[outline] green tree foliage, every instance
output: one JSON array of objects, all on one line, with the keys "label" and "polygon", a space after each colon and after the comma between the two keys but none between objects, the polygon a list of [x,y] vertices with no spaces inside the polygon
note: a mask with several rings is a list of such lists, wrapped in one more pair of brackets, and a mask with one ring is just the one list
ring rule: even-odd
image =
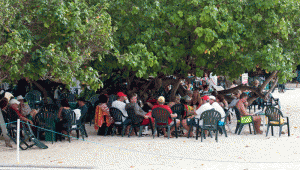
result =
[{"label": "green tree foliage", "polygon": [[106,11],[107,4],[103,3],[90,7],[85,1],[81,0],[11,0],[0,2],[0,55],[1,59],[0,68],[0,79],[15,80],[25,77],[30,80],[49,79],[67,84],[71,83],[73,77],[91,86],[92,89],[98,89],[102,83],[99,78],[98,71],[88,65],[90,61],[102,59],[100,55],[94,55],[94,53],[101,54],[108,53],[112,46],[112,41],[111,34],[112,30],[111,23],[111,18]]},{"label": "green tree foliage", "polygon": [[[228,76],[232,78],[236,78],[241,74],[247,71],[255,71],[256,67],[271,73],[275,71],[281,82],[290,79],[296,75],[292,72],[299,61],[299,7],[299,2],[295,0],[282,1],[276,0],[269,1],[261,0],[233,0],[229,1],[219,0],[147,0],[140,1],[136,0],[109,0],[108,11],[112,18],[112,24],[117,30],[114,34],[115,51],[120,55],[111,62],[112,68],[124,68],[121,66],[126,66],[127,70],[133,71],[139,77],[155,76],[159,73],[170,75],[187,76],[188,73],[193,73],[198,76],[202,76],[204,72],[212,72],[218,75]],[[106,73],[104,69],[99,72]]]}]

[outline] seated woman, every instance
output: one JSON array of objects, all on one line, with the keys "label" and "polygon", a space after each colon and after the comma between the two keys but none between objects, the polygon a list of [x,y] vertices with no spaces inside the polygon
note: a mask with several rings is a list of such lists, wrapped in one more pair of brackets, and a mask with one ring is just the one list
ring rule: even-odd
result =
[{"label": "seated woman", "polygon": [[17,99],[20,103],[19,108],[21,114],[27,118],[31,120],[36,120],[34,119],[35,115],[39,112],[37,110],[33,109],[30,108],[28,104],[24,103],[24,99],[21,95],[17,97]]},{"label": "seated woman", "polygon": [[[98,105],[96,106],[95,121],[95,127],[96,131],[98,128],[98,131],[97,135],[104,135],[104,133],[102,133],[104,129],[102,127],[104,126],[102,126],[104,122],[106,123],[106,127],[110,127],[110,126],[114,121],[110,114],[110,111],[107,105],[108,101],[108,97],[105,95],[103,94],[99,96]],[[108,133],[111,132],[111,127],[108,131]],[[107,119],[104,119],[104,115],[105,117]],[[100,109],[102,110],[97,110]]]},{"label": "seated woman", "polygon": [[9,107],[7,113],[9,114],[7,115],[11,122],[12,121],[17,121],[17,119],[19,119],[24,122],[30,122],[28,123],[33,124],[33,122],[21,114],[19,110],[19,106],[20,102],[15,99],[11,99],[9,102]]},{"label": "seated woman", "polygon": [[62,99],[61,102],[61,107],[59,109],[58,113],[58,117],[60,120],[61,121],[57,122],[56,127],[56,131],[60,133],[62,133],[66,135],[67,135],[67,131],[69,127],[72,120],[70,119],[72,118],[70,106],[67,99]]},{"label": "seated woman", "polygon": [[[1,118],[2,120],[1,116],[0,123],[3,124],[5,126],[4,122],[5,123],[7,123],[7,114],[6,109],[8,104],[8,100],[6,98],[2,98],[0,101],[0,107],[3,119],[2,121]],[[12,149],[12,145],[11,145],[9,136],[7,136],[7,131],[4,129],[2,129],[2,134],[4,138],[6,147],[11,147]],[[0,127],[1,129],[1,125]]]}]

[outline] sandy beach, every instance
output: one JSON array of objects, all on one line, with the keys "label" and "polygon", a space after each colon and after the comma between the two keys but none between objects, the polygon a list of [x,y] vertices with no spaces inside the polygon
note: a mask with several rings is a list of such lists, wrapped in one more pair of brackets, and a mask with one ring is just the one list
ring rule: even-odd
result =
[{"label": "sandy beach", "polygon": [[[228,132],[228,137],[219,135],[219,140],[218,144],[213,138],[207,138],[203,141],[184,137],[168,139],[162,136],[153,138],[152,136],[142,137],[131,136],[131,138],[118,136],[97,136],[93,126],[86,124],[89,137],[85,141],[74,139],[69,144],[68,140],[52,144],[51,142],[44,142],[50,148],[42,150],[35,147],[24,151],[20,151],[20,165],[50,166],[75,167],[89,167],[97,169],[201,169],[294,169],[300,169],[300,148],[299,144],[300,138],[300,134],[298,129],[300,129],[300,89],[288,90],[284,93],[273,92],[273,96],[280,99],[282,113],[289,115],[290,123],[291,136],[288,138],[286,125],[283,130],[287,134],[278,135],[278,128],[274,127],[274,136],[269,132],[269,136],[249,134],[249,127],[244,127],[242,134],[238,135]],[[16,164],[16,145],[11,149],[5,147],[4,141],[0,141],[0,170],[3,164],[9,165]]]}]

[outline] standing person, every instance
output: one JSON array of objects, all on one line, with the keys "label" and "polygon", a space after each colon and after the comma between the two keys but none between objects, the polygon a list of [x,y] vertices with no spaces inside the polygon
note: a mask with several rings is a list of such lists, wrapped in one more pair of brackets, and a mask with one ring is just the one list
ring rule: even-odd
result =
[{"label": "standing person", "polygon": [[[106,128],[107,126],[108,128],[108,132],[106,133],[110,134],[112,130],[112,127],[110,126],[114,121],[110,114],[110,110],[108,106],[107,107],[108,99],[107,95],[102,94],[102,95],[99,96],[98,105],[96,106],[95,117],[95,127],[96,131],[98,128],[98,132],[97,135],[102,135],[106,134],[104,132]],[[105,126],[101,126],[103,125],[104,122],[105,124]]]},{"label": "standing person", "polygon": [[6,98],[2,98],[0,101],[0,125],[2,132],[2,134],[4,138],[6,147],[11,147],[12,149],[12,145],[11,145],[9,136],[6,135],[8,134],[5,123],[7,123],[7,121],[5,121],[7,117],[6,109],[8,104],[8,100]]},{"label": "standing person", "polygon": [[200,96],[199,90],[197,89],[196,88],[193,92],[191,104],[193,106],[197,105],[196,106],[197,108],[202,104],[202,100]]},{"label": "standing person", "polygon": [[247,110],[248,102],[247,104],[248,95],[244,93],[242,95],[241,93],[240,100],[237,102],[236,106],[239,111],[241,115],[241,117],[251,115],[253,117],[254,125],[255,129],[258,134],[262,134],[262,131],[260,130],[261,120],[260,116],[255,116],[248,113]]},{"label": "standing person", "polygon": [[216,100],[222,108],[227,109],[228,109],[228,103],[225,99],[223,95],[217,95],[216,98]]}]

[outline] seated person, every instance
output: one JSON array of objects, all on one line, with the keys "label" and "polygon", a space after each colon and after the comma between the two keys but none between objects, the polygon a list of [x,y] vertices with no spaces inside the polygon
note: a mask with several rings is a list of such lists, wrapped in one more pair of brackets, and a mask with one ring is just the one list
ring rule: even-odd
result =
[{"label": "seated person", "polygon": [[[193,126],[197,125],[195,124],[197,123],[195,119],[192,118],[196,118],[200,119],[202,113],[205,111],[213,109],[213,107],[209,104],[210,100],[208,96],[206,95],[202,97],[203,104],[196,110],[196,114],[192,116],[188,117],[188,119],[183,120],[182,126],[183,124],[183,126],[186,130],[189,131],[191,125]],[[200,124],[200,126],[203,125],[203,121],[201,119]],[[193,132],[191,132],[190,135],[191,138],[193,136]],[[184,137],[187,137],[188,133],[188,132],[186,134],[184,134]]]},{"label": "seated person", "polygon": [[[242,95],[241,93],[240,100],[237,102],[236,107],[239,111],[241,115],[241,117],[251,115],[251,113],[250,115],[247,111],[248,102],[247,104],[248,95],[245,93],[243,93]],[[252,115],[255,129],[258,134],[262,134],[262,131],[260,130],[261,120],[260,116],[256,116]]]},{"label": "seated person", "polygon": [[[12,148],[12,145],[11,145],[9,136],[7,136],[7,131],[5,127],[6,126],[5,123],[8,123],[7,118],[7,114],[6,109],[8,104],[8,100],[7,99],[3,97],[0,101],[0,107],[1,111],[0,116],[0,131],[2,131],[2,134],[4,138],[6,147],[8,147]],[[3,125],[5,129],[2,129],[1,126],[3,127]]]},{"label": "seated person", "polygon": [[24,122],[30,122],[28,123],[33,124],[33,122],[21,114],[19,110],[19,106],[20,102],[15,99],[11,99],[9,102],[8,115],[8,119],[9,117],[10,121],[17,121],[17,119],[19,119]]},{"label": "seated person", "polygon": [[134,94],[136,93],[130,95],[130,103],[125,105],[127,106],[125,107],[126,111],[127,109],[132,107],[133,109],[134,107],[135,114],[138,115],[139,115],[140,119],[141,123],[142,121],[141,125],[148,125],[150,121],[149,120],[150,118],[153,124],[154,127],[154,120],[151,116],[151,112],[148,113],[146,112],[138,105],[137,100],[137,94]]},{"label": "seated person", "polygon": [[62,133],[66,135],[67,135],[67,131],[72,120],[70,119],[72,119],[72,115],[71,115],[72,113],[70,107],[70,106],[67,99],[62,99],[61,102],[61,107],[59,109],[58,113],[58,117],[60,120],[56,125],[56,131],[60,133]]},{"label": "seated person", "polygon": [[[118,92],[117,94],[118,98],[117,100],[112,102],[112,107],[114,107],[120,110],[122,113],[124,117],[122,117],[122,121],[126,124],[131,120],[128,119],[128,115],[127,112],[125,108],[126,107],[126,103],[128,103],[129,103],[129,102],[126,95],[122,92]],[[126,102],[125,104],[124,101]]]},{"label": "seated person", "polygon": [[[77,99],[77,102],[79,107],[76,109],[80,109],[81,114],[80,118],[82,118],[86,117],[86,116],[88,112],[88,108],[86,104],[86,102],[84,97],[79,97],[81,98]],[[86,120],[82,120],[84,124],[84,122]]]},{"label": "seated person", "polygon": [[196,105],[196,107],[199,107],[202,103],[202,102],[198,88],[197,90],[196,88],[193,92],[191,104],[192,106]]},{"label": "seated person", "polygon": [[195,114],[195,110],[197,109],[192,106],[191,105],[191,99],[188,95],[185,99],[184,104],[183,102],[185,111],[184,116],[185,117],[186,116],[190,116]]},{"label": "seated person", "polygon": [[228,109],[228,104],[223,95],[217,95],[216,97],[216,101],[222,108],[227,109]]},{"label": "seated person", "polygon": [[[176,118],[177,116],[177,114],[173,114],[172,110],[171,109],[168,105],[164,105],[165,101],[165,98],[162,96],[160,96],[157,101],[158,101],[158,105],[153,106],[153,109],[158,108],[163,108],[169,111],[170,115],[169,120],[168,118],[168,123],[169,125],[173,125],[175,122],[174,123],[173,118]],[[175,130],[175,126],[173,126],[170,130],[170,134]],[[163,132],[165,137],[167,137],[167,135],[165,129],[166,128],[163,128]],[[177,123],[176,125],[179,125],[180,121],[177,121],[176,119],[176,124]],[[171,135],[170,137],[172,137]]]},{"label": "seated person", "polygon": [[210,94],[209,90],[209,86],[207,85],[203,85],[203,90],[202,95],[209,95]]},{"label": "seated person", "polygon": [[175,97],[171,97],[170,100],[171,101],[167,104],[170,108],[176,104],[175,101],[176,103],[176,98]]},{"label": "seated person", "polygon": [[209,96],[210,100],[210,103],[213,108],[220,113],[222,120],[221,118],[221,122],[224,122],[224,118],[226,115],[226,114],[223,108],[219,103],[220,102],[215,101],[218,100],[215,96]]},{"label": "seated person", "polygon": [[24,99],[21,95],[17,97],[17,99],[20,103],[19,107],[20,113],[24,116],[29,119],[34,120],[35,115],[39,112],[35,109],[31,109],[27,103],[24,103]]},{"label": "seated person", "polygon": [[234,92],[233,95],[234,98],[228,106],[228,108],[233,108],[240,99],[240,95],[242,94],[240,90],[238,90]]}]

